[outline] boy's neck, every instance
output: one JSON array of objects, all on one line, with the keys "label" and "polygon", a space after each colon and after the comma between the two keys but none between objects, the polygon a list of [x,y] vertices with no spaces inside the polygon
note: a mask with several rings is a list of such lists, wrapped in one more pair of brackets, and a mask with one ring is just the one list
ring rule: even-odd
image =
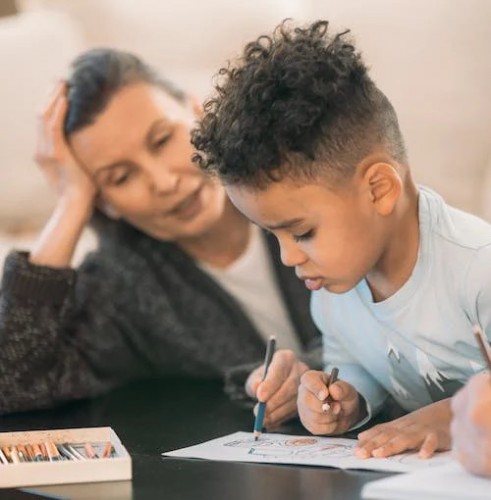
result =
[{"label": "boy's neck", "polygon": [[410,179],[406,185],[394,218],[385,250],[374,269],[367,274],[367,280],[374,302],[381,302],[396,293],[409,279],[417,262],[419,249],[420,236],[418,206],[419,194],[417,188]]}]

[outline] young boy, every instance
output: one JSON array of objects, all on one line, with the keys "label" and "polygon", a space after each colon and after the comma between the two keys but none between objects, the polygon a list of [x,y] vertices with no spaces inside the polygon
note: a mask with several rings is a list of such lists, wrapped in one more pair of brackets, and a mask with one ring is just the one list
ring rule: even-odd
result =
[{"label": "young boy", "polygon": [[[280,244],[283,264],[295,267],[297,275],[312,292],[311,307],[314,319],[323,333],[326,373],[310,371],[303,375],[298,397],[298,411],[305,428],[316,434],[338,434],[360,427],[382,408],[389,393],[409,413],[401,418],[359,434],[359,457],[381,457],[416,448],[422,456],[429,456],[436,450],[450,448],[450,398],[470,376],[483,369],[482,357],[473,339],[472,324],[480,324],[489,339],[491,335],[491,226],[480,219],[447,206],[439,195],[428,189],[415,187],[396,115],[391,103],[370,78],[360,55],[345,33],[330,36],[327,22],[319,21],[303,29],[282,23],[271,36],[264,36],[247,45],[237,66],[221,70],[217,96],[206,104],[206,112],[193,138],[201,167],[220,176],[232,201],[252,221],[275,234]],[[328,373],[334,365],[339,368],[339,381],[327,388]]]}]

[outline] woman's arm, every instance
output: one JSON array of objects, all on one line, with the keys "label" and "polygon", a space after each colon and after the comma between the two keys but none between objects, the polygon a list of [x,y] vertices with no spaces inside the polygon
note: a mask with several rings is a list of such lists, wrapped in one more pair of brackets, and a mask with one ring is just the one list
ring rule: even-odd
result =
[{"label": "woman's arm", "polygon": [[68,267],[81,234],[93,211],[96,189],[95,185],[75,158],[66,140],[63,128],[68,106],[65,82],[60,82],[55,89],[53,95],[45,109],[39,117],[38,126],[37,148],[35,157],[37,162],[56,192],[57,200],[54,211],[36,243],[29,257],[30,262],[34,264],[60,268]]},{"label": "woman's arm", "polygon": [[128,380],[151,375],[151,367],[134,347],[145,328],[144,318],[138,315],[138,307],[128,294],[132,293],[126,281],[123,263],[111,258],[93,258],[78,271],[33,265],[26,254],[12,252],[6,261],[0,298],[0,414],[48,407],[73,399],[95,396]]}]

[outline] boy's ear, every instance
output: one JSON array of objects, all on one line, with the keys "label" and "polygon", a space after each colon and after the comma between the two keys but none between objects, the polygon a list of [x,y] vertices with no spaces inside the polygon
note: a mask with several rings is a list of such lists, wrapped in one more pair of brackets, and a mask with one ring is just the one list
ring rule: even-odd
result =
[{"label": "boy's ear", "polygon": [[394,210],[402,191],[403,182],[400,174],[394,166],[388,163],[378,162],[369,166],[366,170],[364,176],[369,188],[369,193],[374,207],[379,214],[386,216],[391,214]]}]

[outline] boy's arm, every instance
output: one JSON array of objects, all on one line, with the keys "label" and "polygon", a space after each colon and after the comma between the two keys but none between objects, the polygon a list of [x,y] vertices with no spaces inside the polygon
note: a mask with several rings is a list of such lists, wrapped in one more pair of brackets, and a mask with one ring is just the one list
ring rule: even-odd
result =
[{"label": "boy's arm", "polygon": [[[421,456],[431,456],[435,450],[449,449],[451,444],[450,431],[451,414],[450,399],[445,399],[422,408],[391,422],[373,427],[359,435],[359,450],[357,454],[361,457],[374,456],[381,457],[390,455],[410,449],[418,449]],[[477,249],[469,266],[462,289],[463,295],[463,307],[471,323],[479,324],[491,342],[491,244]],[[469,337],[472,337],[471,325],[469,325]]]},{"label": "boy's arm", "polygon": [[361,397],[359,402],[366,405],[366,416],[351,428],[354,429],[361,427],[380,411],[387,399],[388,393],[377,381],[359,362],[342,343],[342,332],[338,335],[333,331],[328,319],[328,313],[322,309],[322,304],[320,300],[320,296],[314,293],[312,297],[311,310],[314,322],[322,333],[324,371],[328,374],[335,365],[339,370],[339,378],[353,386]]},{"label": "boy's arm", "polygon": [[491,244],[477,250],[467,273],[463,289],[464,294],[463,298],[465,310],[471,322],[479,325],[482,329],[489,342],[491,343]]}]

